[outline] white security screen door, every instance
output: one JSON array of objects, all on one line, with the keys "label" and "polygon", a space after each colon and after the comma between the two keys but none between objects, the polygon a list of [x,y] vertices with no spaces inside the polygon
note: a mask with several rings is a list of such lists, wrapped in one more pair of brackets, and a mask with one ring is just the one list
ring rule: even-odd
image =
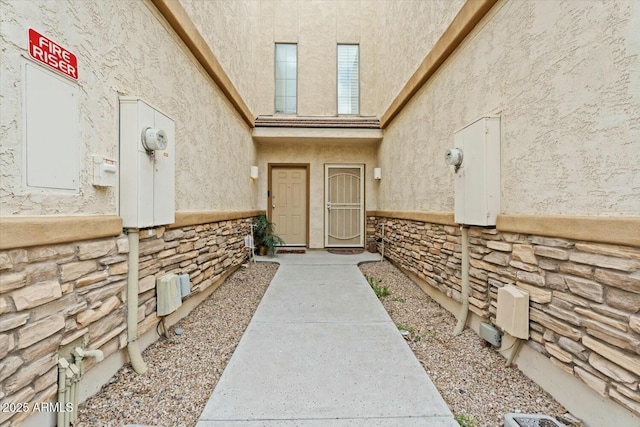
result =
[{"label": "white security screen door", "polygon": [[363,165],[325,165],[325,201],[326,205],[325,218],[325,247],[364,247],[364,212],[363,199],[364,192]]}]

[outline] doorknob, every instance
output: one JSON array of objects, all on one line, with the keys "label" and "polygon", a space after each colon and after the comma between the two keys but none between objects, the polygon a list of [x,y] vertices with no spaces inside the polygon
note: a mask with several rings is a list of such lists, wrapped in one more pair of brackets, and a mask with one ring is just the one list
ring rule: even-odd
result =
[{"label": "doorknob", "polygon": [[274,205],[273,203],[272,208],[275,209],[276,207],[275,203]]},{"label": "doorknob", "polygon": [[331,208],[331,202],[327,202],[327,210],[329,210],[330,212]]}]

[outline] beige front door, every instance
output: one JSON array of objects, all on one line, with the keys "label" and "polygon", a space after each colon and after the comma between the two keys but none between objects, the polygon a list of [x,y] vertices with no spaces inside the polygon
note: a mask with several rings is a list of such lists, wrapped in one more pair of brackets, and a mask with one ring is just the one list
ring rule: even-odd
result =
[{"label": "beige front door", "polygon": [[325,220],[325,247],[364,247],[364,219],[363,198],[364,192],[363,165],[325,165],[325,201],[326,205]]},{"label": "beige front door", "polygon": [[271,219],[275,224],[276,233],[282,237],[286,245],[306,246],[307,242],[307,167],[287,166],[272,166],[271,171]]}]

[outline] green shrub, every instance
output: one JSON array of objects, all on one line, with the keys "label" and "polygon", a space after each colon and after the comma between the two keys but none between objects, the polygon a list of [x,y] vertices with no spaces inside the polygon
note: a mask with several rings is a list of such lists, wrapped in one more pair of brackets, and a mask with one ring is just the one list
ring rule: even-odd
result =
[{"label": "green shrub", "polygon": [[383,279],[372,277],[374,276],[370,276],[367,278],[371,287],[374,291],[376,295],[379,299],[381,299],[391,294],[387,287],[379,286]]},{"label": "green shrub", "polygon": [[465,414],[458,414],[455,418],[455,419],[461,427],[475,427],[477,420],[475,417]]}]

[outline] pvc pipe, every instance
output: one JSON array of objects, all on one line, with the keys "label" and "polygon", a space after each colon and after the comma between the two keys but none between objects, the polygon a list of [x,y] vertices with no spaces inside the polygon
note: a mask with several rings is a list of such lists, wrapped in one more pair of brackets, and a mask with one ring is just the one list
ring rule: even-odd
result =
[{"label": "pvc pipe", "polygon": [[[65,370],[66,379],[65,377],[65,384],[68,384],[65,389],[64,398],[65,406],[67,402],[70,402],[71,394],[71,388],[74,374],[71,368],[72,364]],[[63,412],[64,416],[63,426],[67,427],[70,426],[70,413],[66,411],[66,408],[63,408]]]},{"label": "pvc pipe", "polygon": [[382,245],[381,258],[381,262],[384,261],[385,251],[386,242],[385,239],[385,223],[383,223],[382,226],[382,230],[381,235],[382,233],[382,239],[381,241]]},{"label": "pvc pipe", "polygon": [[127,298],[127,330],[128,342],[127,349],[130,361],[133,368],[137,373],[142,374],[146,373],[148,369],[142,357],[138,343],[138,319],[137,315],[138,311],[138,281],[139,277],[138,273],[139,263],[139,229],[128,229],[129,252],[128,263]]},{"label": "pvc pipe", "polygon": [[253,263],[256,263],[255,252],[256,247],[255,243],[254,230],[254,225],[252,221],[250,228],[251,226],[251,249],[250,247],[251,253],[251,257],[253,261]]},{"label": "pvc pipe", "polygon": [[95,349],[97,350],[84,350],[84,356],[85,358],[90,357],[96,358],[96,362],[100,362],[105,359],[104,358],[104,353],[100,350]]},{"label": "pvc pipe", "polygon": [[458,322],[454,330],[454,335],[460,335],[464,329],[467,319],[469,308],[469,251],[468,226],[464,225],[461,227],[462,237],[462,278],[461,291],[462,305],[460,313],[458,317]]},{"label": "pvc pipe", "polygon": [[511,353],[505,364],[506,367],[510,367],[519,351],[521,347],[523,340],[519,338],[516,338],[515,347]]},{"label": "pvc pipe", "polygon": [[[83,359],[85,355],[84,351],[81,347],[76,347],[71,352],[74,358],[74,362],[78,370],[77,377],[74,382],[79,382],[82,378],[84,372],[83,365]],[[79,397],[79,384],[75,384],[74,392],[72,394],[72,408],[71,423],[75,423],[77,420],[77,408]]]},{"label": "pvc pipe", "polygon": [[[66,378],[66,371],[69,365],[68,361],[61,357],[58,361],[58,401],[63,409],[65,408],[66,400],[65,401]],[[60,409],[57,413],[57,426],[64,427],[64,411]]]},{"label": "pvc pipe", "polygon": [[[70,423],[75,423],[77,416],[77,405],[79,386],[79,382],[81,378],[80,370],[78,366],[74,363],[75,364],[70,364],[69,368],[72,372],[73,376],[71,380],[71,385],[69,393],[69,400],[64,403],[72,402],[72,410],[68,412],[69,420]],[[66,412],[66,407],[62,409]]]}]

